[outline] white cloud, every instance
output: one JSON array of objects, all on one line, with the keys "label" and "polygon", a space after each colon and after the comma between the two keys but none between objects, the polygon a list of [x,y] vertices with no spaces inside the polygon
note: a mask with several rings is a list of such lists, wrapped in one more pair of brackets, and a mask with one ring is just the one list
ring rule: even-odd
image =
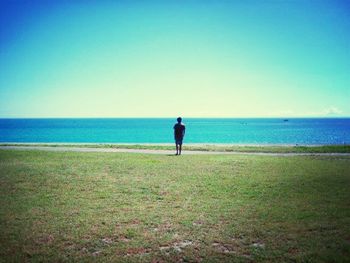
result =
[{"label": "white cloud", "polygon": [[332,106],[330,107],[325,109],[322,113],[322,115],[338,115],[343,113],[343,111],[336,107]]}]

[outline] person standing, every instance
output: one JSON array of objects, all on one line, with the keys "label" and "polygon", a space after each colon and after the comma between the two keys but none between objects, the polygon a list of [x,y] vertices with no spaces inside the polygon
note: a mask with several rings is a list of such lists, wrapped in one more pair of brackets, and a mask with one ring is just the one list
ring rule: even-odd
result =
[{"label": "person standing", "polygon": [[185,134],[185,126],[182,122],[182,118],[180,117],[177,118],[177,122],[174,126],[174,136],[176,147],[176,155],[181,155],[183,139]]}]

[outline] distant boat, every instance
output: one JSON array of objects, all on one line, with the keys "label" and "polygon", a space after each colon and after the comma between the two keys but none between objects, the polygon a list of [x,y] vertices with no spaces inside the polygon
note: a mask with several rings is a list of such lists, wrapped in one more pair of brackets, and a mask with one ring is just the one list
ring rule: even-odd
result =
[{"label": "distant boat", "polygon": [[285,122],[286,122],[290,121],[287,119],[282,120]]}]

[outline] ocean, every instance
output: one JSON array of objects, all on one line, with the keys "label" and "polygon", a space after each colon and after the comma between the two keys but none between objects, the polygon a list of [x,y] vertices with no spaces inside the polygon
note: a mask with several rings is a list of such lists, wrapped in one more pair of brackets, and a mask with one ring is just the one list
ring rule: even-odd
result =
[{"label": "ocean", "polygon": [[[186,127],[185,143],[246,144],[282,144],[295,145],[350,144],[350,118],[293,118],[289,119],[273,118],[184,118],[184,123]],[[0,142],[23,143],[173,143],[173,129],[176,119],[164,118],[54,118],[50,119],[0,119]]]}]

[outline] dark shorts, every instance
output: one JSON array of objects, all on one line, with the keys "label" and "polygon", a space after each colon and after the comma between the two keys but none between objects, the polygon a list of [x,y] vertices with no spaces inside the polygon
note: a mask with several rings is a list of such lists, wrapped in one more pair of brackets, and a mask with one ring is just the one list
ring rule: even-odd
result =
[{"label": "dark shorts", "polygon": [[175,143],[181,145],[182,145],[183,141],[183,138],[175,138]]}]

